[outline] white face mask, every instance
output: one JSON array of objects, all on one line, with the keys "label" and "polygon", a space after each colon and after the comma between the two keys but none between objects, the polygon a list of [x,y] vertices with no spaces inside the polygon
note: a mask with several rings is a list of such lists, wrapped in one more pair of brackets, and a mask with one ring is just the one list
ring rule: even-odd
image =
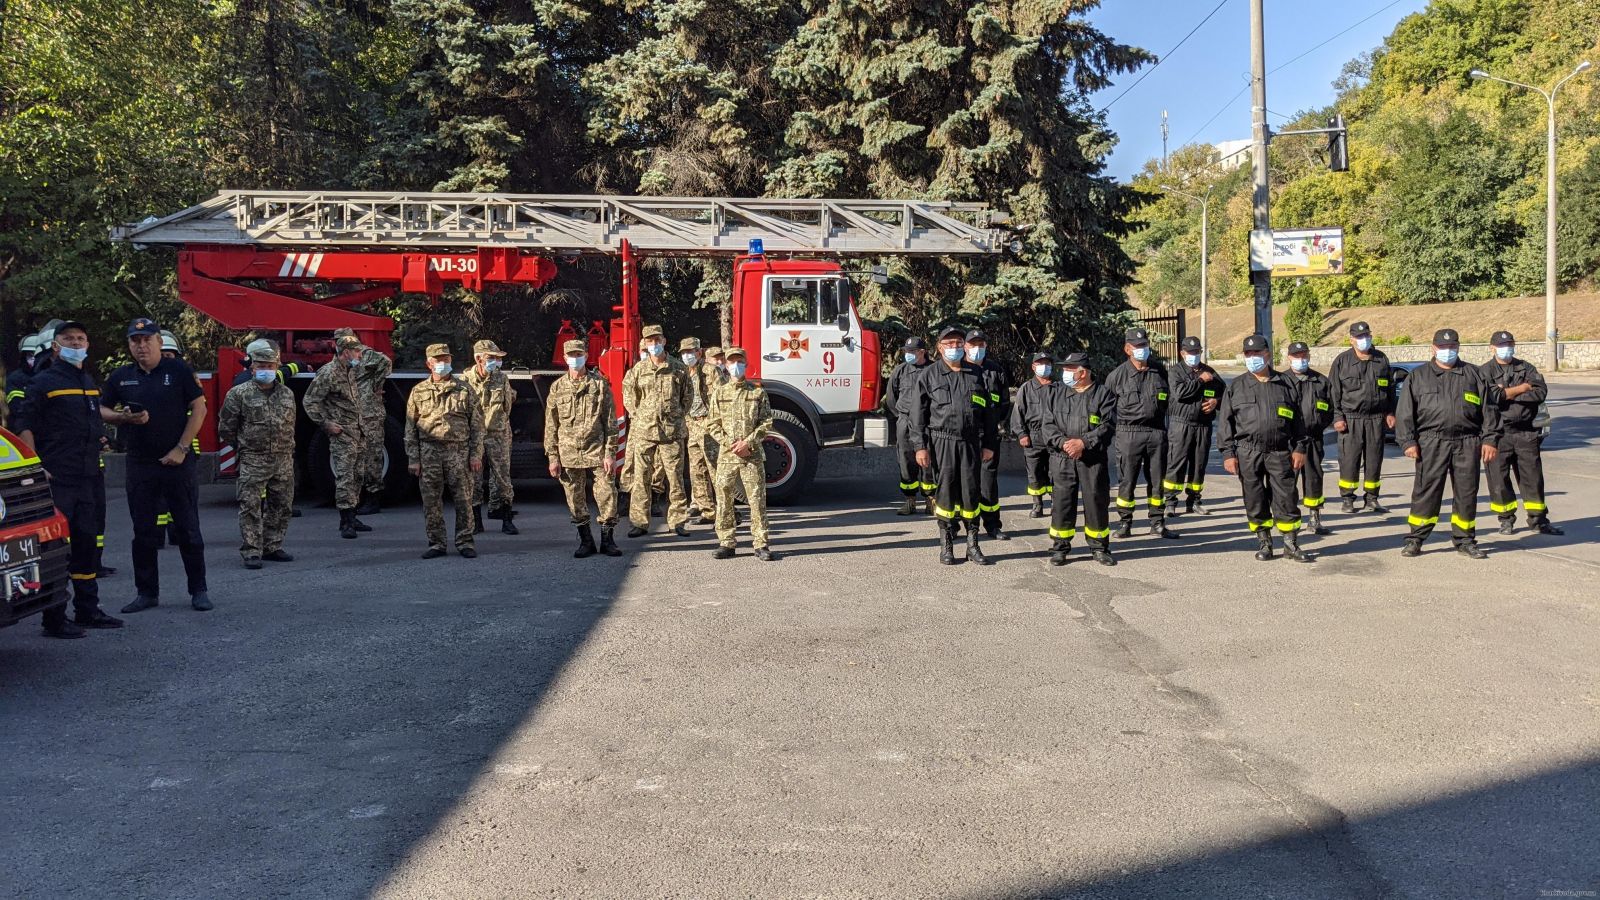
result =
[{"label": "white face mask", "polygon": [[1309,358],[1304,358],[1292,357],[1290,360],[1292,370],[1297,373],[1305,373],[1309,368]]},{"label": "white face mask", "polygon": [[746,371],[746,363],[742,362],[730,362],[727,366],[727,370],[731,378],[738,380],[744,378]]},{"label": "white face mask", "polygon": [[448,376],[452,371],[452,364],[448,362],[437,362],[431,365],[431,370],[434,375],[441,376]]},{"label": "white face mask", "polygon": [[664,354],[665,344],[657,342],[649,345],[648,350],[649,354],[653,356],[658,356]]},{"label": "white face mask", "polygon": [[1033,367],[1036,377],[1043,379],[1049,378],[1052,372],[1052,367],[1047,364],[1040,364]]},{"label": "white face mask", "polygon": [[87,349],[82,348],[64,347],[58,347],[56,352],[57,356],[64,361],[75,366],[80,366],[86,360],[88,353]]},{"label": "white face mask", "polygon": [[697,354],[690,352],[692,353],[683,353],[680,358],[685,365],[691,367],[697,364],[698,360]]},{"label": "white face mask", "polygon": [[1078,382],[1080,375],[1080,370],[1073,368],[1067,368],[1062,370],[1062,380],[1064,385],[1069,386],[1073,386]]},{"label": "white face mask", "polygon": [[1185,354],[1183,357],[1185,364],[1191,367],[1198,367],[1200,364],[1200,356],[1196,354]]},{"label": "white face mask", "polygon": [[966,352],[967,359],[975,364],[979,364],[983,362],[986,356],[986,347],[978,346],[980,347],[969,347]]},{"label": "white face mask", "polygon": [[1441,364],[1448,365],[1453,365],[1456,361],[1458,357],[1458,351],[1453,348],[1435,348],[1435,357]]},{"label": "white face mask", "polygon": [[1367,352],[1371,350],[1372,346],[1372,339],[1369,337],[1361,337],[1356,339],[1356,348],[1362,352]]},{"label": "white face mask", "polygon": [[582,370],[586,364],[586,355],[579,355],[577,356],[570,356],[566,357],[567,366],[572,370]]},{"label": "white face mask", "polygon": [[1509,361],[1513,359],[1515,350],[1514,346],[1508,345],[1503,345],[1495,347],[1495,354],[1497,358],[1502,361]]}]

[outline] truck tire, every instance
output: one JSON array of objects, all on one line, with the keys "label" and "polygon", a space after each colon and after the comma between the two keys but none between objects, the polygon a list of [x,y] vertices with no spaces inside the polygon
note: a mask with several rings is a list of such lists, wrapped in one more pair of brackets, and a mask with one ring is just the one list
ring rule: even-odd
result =
[{"label": "truck tire", "polygon": [[792,503],[800,498],[814,479],[818,462],[819,449],[816,440],[798,417],[784,410],[774,410],[772,427],[763,443],[768,489],[768,503],[778,505]]},{"label": "truck tire", "polygon": [[[408,471],[403,439],[403,427],[397,418],[390,416],[385,419],[384,503],[396,503],[409,499],[417,494],[417,481]],[[331,464],[330,437],[320,429],[313,431],[306,462],[315,499],[331,504],[334,493],[335,482]]]}]

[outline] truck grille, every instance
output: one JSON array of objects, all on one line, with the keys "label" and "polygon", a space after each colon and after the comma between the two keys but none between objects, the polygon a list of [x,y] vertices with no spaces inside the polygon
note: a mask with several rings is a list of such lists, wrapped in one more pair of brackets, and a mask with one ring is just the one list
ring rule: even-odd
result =
[{"label": "truck grille", "polygon": [[42,467],[34,466],[6,475],[0,482],[0,498],[4,503],[4,514],[0,521],[0,526],[8,527],[48,519],[53,515],[54,508],[48,482]]}]

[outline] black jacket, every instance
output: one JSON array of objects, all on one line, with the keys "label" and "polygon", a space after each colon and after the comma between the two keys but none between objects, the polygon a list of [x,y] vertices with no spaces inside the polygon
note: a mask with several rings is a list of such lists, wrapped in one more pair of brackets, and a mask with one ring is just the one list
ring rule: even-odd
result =
[{"label": "black jacket", "polygon": [[1272,372],[1268,380],[1262,381],[1249,374],[1239,375],[1230,383],[1224,393],[1218,415],[1218,446],[1224,460],[1237,457],[1239,444],[1248,443],[1260,450],[1304,452],[1307,436],[1300,407],[1301,397],[1298,387],[1284,373]]},{"label": "black jacket", "polygon": [[61,361],[56,361],[33,374],[18,408],[13,430],[31,432],[42,463],[52,478],[67,480],[99,476],[101,440],[105,432],[100,413],[100,392],[92,376],[83,369]]},{"label": "black jacket", "polygon": [[1125,430],[1136,428],[1165,430],[1169,399],[1169,379],[1165,365],[1152,358],[1144,370],[1137,370],[1130,359],[1116,367],[1104,381],[1104,387],[1115,396],[1117,428]]},{"label": "black jacket", "polygon": [[1040,384],[1037,378],[1031,378],[1018,389],[1009,420],[1009,430],[1015,435],[1028,437],[1033,448],[1043,448],[1046,443],[1045,424],[1049,416],[1052,398],[1056,392],[1067,389],[1053,381]]},{"label": "black jacket", "polygon": [[1012,415],[1013,401],[1009,372],[987,355],[981,367],[989,380],[991,394],[998,395],[1000,404],[1000,425],[1004,426],[1009,424]]},{"label": "black jacket", "polygon": [[1313,369],[1309,369],[1303,374],[1287,373],[1299,389],[1301,397],[1301,408],[1308,437],[1319,438],[1333,422],[1332,396],[1332,387],[1328,377]]},{"label": "black jacket", "polygon": [[[1511,362],[1503,365],[1494,359],[1478,367],[1495,388],[1494,395],[1504,430],[1530,431],[1539,406],[1548,398],[1548,389],[1545,380],[1534,366],[1518,358],[1514,358]],[[1514,399],[1506,399],[1502,389],[1522,384],[1531,384],[1534,388]]]},{"label": "black jacket", "polygon": [[1045,436],[1051,452],[1064,455],[1063,442],[1075,438],[1083,440],[1085,445],[1084,458],[1103,457],[1114,436],[1116,399],[1103,384],[1097,383],[1082,391],[1063,385],[1058,387],[1051,396],[1050,414],[1045,425]]},{"label": "black jacket", "polygon": [[915,384],[921,375],[933,362],[931,358],[927,362],[918,364],[902,362],[896,366],[889,377],[884,396],[883,407],[888,414],[910,420],[911,408],[916,396]]},{"label": "black jacket", "polygon": [[916,384],[916,401],[912,404],[910,435],[914,450],[928,449],[934,436],[954,438],[997,451],[999,446],[1000,405],[991,392],[991,380],[980,367],[964,361],[958,369],[952,370],[942,362],[924,369]]},{"label": "black jacket", "polygon": [[1403,448],[1416,447],[1422,434],[1435,432],[1451,439],[1476,435],[1482,444],[1497,446],[1502,429],[1500,414],[1492,392],[1493,384],[1479,367],[1459,362],[1447,370],[1432,361],[1411,371],[1399,403],[1395,430],[1397,441]]},{"label": "black jacket", "polygon": [[[1170,414],[1173,420],[1193,425],[1210,426],[1215,422],[1217,410],[1213,409],[1210,413],[1202,412],[1202,405],[1208,399],[1220,399],[1226,384],[1211,366],[1204,363],[1193,369],[1180,361],[1172,366],[1169,373],[1169,392]],[[1201,373],[1210,373],[1212,381],[1204,381],[1199,377]]]},{"label": "black jacket", "polygon": [[1396,410],[1395,386],[1388,357],[1374,347],[1367,360],[1361,360],[1353,348],[1347,349],[1337,356],[1328,374],[1335,423],[1350,416],[1373,417],[1394,414]]}]

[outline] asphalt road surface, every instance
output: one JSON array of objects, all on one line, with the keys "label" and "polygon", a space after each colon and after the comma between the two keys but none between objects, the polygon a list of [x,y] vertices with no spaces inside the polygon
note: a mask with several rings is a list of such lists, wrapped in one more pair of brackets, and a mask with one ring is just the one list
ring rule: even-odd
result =
[{"label": "asphalt road surface", "polygon": [[[483,535],[480,558],[424,561],[420,510],[400,507],[370,518],[374,534],[338,540],[333,510],[311,509],[290,528],[295,563],[251,573],[238,566],[230,487],[203,490],[215,612],[187,609],[176,551],[163,551],[164,606],[72,642],[40,639],[36,620],[0,632],[0,895],[11,897],[1130,897],[1456,898],[1600,896],[1600,546],[1600,380],[1570,381],[1554,387],[1549,504],[1566,537],[1495,536],[1486,498],[1479,504],[1489,561],[1465,560],[1438,534],[1419,560],[1399,557],[1412,467],[1392,449],[1384,480],[1387,518],[1330,516],[1336,535],[1306,540],[1321,556],[1313,565],[1253,561],[1235,484],[1214,465],[1208,481],[1217,515],[1176,520],[1181,542],[1142,536],[1117,544],[1121,566],[1047,566],[1042,521],[1026,519],[1020,479],[1010,472],[1006,518],[1017,539],[988,547],[998,565],[938,567],[932,522],[893,516],[895,478],[824,480],[812,503],[774,513],[776,563],[713,560],[710,534],[625,541],[625,558],[572,561],[573,534],[554,489],[535,485],[521,504],[523,536]],[[124,571],[103,585],[112,612],[131,597],[125,504],[114,490],[107,561]]]}]

